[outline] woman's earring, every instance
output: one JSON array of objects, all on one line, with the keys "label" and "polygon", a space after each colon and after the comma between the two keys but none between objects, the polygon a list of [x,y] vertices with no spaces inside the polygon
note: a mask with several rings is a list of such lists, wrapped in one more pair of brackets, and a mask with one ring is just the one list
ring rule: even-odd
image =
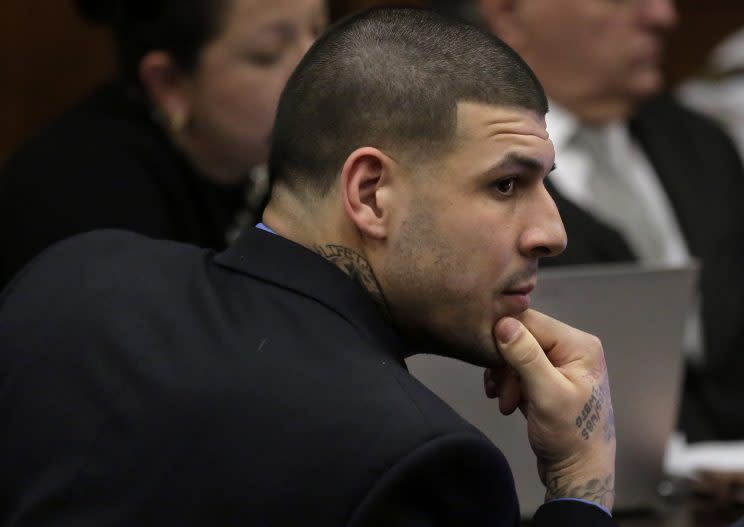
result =
[{"label": "woman's earring", "polygon": [[169,128],[172,133],[175,134],[182,132],[185,127],[186,123],[186,117],[185,113],[181,112],[176,112],[169,115],[168,122]]}]

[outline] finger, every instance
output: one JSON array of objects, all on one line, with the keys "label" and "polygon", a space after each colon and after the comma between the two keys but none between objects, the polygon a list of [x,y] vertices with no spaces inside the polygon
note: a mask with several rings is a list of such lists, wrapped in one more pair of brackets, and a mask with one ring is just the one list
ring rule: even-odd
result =
[{"label": "finger", "polygon": [[488,368],[484,370],[484,386],[485,392],[487,397],[492,398],[496,397],[498,393],[498,386],[494,378],[491,370]]},{"label": "finger", "polygon": [[528,330],[535,338],[542,348],[552,364],[556,366],[562,366],[578,360],[591,367],[604,368],[600,341],[593,336],[544,314],[534,310],[527,310],[516,317]]},{"label": "finger", "polygon": [[515,373],[506,375],[502,383],[499,395],[499,403],[500,411],[505,415],[509,415],[513,413],[520,403],[522,398],[521,391],[521,387],[518,376]]},{"label": "finger", "polygon": [[491,398],[495,398],[499,396],[501,385],[505,376],[505,368],[501,367],[499,368],[488,368],[484,370],[484,386],[487,397]]},{"label": "finger", "polygon": [[548,353],[555,348],[559,341],[560,337],[575,330],[576,329],[560,321],[542,313],[532,309],[528,309],[516,317],[528,330],[534,337],[545,352]]},{"label": "finger", "polygon": [[527,399],[535,401],[548,401],[556,389],[562,389],[567,381],[559,371],[551,364],[539,343],[521,322],[513,318],[506,317],[499,320],[494,327],[494,337],[505,361],[514,369],[521,379]]},{"label": "finger", "polygon": [[506,415],[512,414],[522,400],[521,387],[518,376],[514,369],[508,366],[500,368],[489,368],[484,370],[484,384],[486,391],[486,395],[490,398],[499,398],[499,403],[500,411]]}]

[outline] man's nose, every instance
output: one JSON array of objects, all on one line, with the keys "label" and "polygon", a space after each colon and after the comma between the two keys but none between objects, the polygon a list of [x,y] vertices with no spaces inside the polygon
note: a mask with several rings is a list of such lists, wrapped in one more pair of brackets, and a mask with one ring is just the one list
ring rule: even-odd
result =
[{"label": "man's nose", "polygon": [[674,0],[644,0],[637,3],[641,14],[642,19],[647,25],[659,30],[670,30],[677,24],[678,16]]},{"label": "man's nose", "polygon": [[556,205],[546,188],[542,186],[538,193],[535,203],[528,215],[528,225],[520,238],[521,250],[527,257],[536,258],[555,256],[563,252],[567,245],[567,237],[565,229]]}]

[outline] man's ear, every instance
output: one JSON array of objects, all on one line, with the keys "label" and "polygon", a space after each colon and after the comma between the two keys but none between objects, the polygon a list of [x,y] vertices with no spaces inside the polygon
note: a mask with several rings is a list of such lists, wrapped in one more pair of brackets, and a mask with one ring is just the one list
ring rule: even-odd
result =
[{"label": "man's ear", "polygon": [[171,131],[175,133],[180,131],[184,128],[190,117],[190,98],[188,94],[188,88],[185,77],[168,53],[161,51],[153,51],[146,54],[140,62],[138,71],[140,80],[155,110],[166,120]]},{"label": "man's ear", "polygon": [[523,37],[520,15],[522,7],[523,0],[479,0],[479,9],[488,29],[503,40],[513,47],[520,47]]},{"label": "man's ear", "polygon": [[343,203],[346,214],[364,236],[382,240],[387,236],[392,212],[394,194],[391,189],[394,183],[396,162],[380,150],[370,147],[362,147],[351,153],[344,164],[341,175],[342,195]]}]

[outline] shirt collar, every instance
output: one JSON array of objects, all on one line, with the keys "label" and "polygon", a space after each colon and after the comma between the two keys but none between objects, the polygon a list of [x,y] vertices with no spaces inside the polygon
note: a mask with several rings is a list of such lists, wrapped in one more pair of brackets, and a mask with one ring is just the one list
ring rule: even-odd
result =
[{"label": "shirt collar", "polygon": [[259,229],[263,230],[272,234],[277,234],[276,232],[262,222],[259,223],[254,226]]}]

